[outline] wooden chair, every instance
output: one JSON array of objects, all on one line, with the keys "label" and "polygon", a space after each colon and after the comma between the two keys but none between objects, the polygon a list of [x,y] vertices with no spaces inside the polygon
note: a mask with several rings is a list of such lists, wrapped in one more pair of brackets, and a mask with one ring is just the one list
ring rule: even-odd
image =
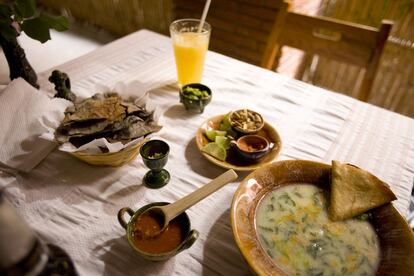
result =
[{"label": "wooden chair", "polygon": [[[277,61],[282,46],[287,46],[299,49],[305,51],[307,58],[310,55],[318,55],[361,67],[365,69],[364,76],[358,92],[358,99],[367,101],[378,67],[380,58],[393,23],[389,21],[384,20],[379,29],[371,27],[330,18],[311,16],[295,13],[290,11],[289,3],[284,2],[281,11],[276,18],[261,61],[261,66],[268,69],[273,70],[277,67]],[[302,79],[305,65],[301,67],[295,78]]]}]

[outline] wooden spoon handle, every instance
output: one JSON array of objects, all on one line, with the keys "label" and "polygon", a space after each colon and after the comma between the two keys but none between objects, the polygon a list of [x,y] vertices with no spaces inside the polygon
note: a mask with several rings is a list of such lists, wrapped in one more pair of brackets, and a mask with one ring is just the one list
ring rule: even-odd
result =
[{"label": "wooden spoon handle", "polygon": [[231,181],[235,180],[238,177],[234,170],[231,169],[217,177],[207,184],[177,201],[168,205],[162,207],[164,211],[167,221],[170,221],[180,214],[184,211],[219,189]]}]

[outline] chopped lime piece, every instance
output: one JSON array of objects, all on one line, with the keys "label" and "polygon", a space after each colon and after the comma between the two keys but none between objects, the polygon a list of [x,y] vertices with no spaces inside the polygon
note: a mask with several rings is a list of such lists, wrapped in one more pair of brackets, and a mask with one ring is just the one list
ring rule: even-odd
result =
[{"label": "chopped lime piece", "polygon": [[215,136],[216,136],[215,130],[206,130],[205,133],[207,137],[210,141],[214,141],[215,140]]},{"label": "chopped lime piece", "polygon": [[227,156],[227,153],[225,149],[217,144],[213,142],[206,144],[201,150],[206,153],[224,162]]},{"label": "chopped lime piece", "polygon": [[214,130],[206,130],[206,134],[207,138],[211,141],[215,141],[216,136],[224,136],[226,135],[226,131]]},{"label": "chopped lime piece", "polygon": [[216,130],[215,133],[216,131],[216,136],[226,136],[227,132],[226,134],[226,131]]},{"label": "chopped lime piece", "polygon": [[220,130],[225,131],[227,131],[231,129],[231,124],[229,119],[230,115],[230,113],[227,113],[224,117],[220,125]]},{"label": "chopped lime piece", "polygon": [[216,144],[222,147],[227,150],[228,149],[230,148],[230,139],[228,137],[224,136],[216,136],[215,141]]},{"label": "chopped lime piece", "polygon": [[229,123],[230,123],[230,116],[231,112],[230,112],[226,114],[225,115],[223,119],[224,122]]}]

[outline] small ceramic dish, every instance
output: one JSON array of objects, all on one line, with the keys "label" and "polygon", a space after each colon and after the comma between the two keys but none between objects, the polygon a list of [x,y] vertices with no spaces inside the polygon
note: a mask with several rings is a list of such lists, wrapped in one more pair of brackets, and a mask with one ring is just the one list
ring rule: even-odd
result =
[{"label": "small ceramic dish", "polygon": [[250,134],[254,134],[258,132],[262,129],[264,125],[264,121],[261,115],[257,112],[247,109],[236,110],[231,112],[229,116],[229,120],[232,128],[243,135]]},{"label": "small ceramic dish", "polygon": [[245,135],[241,137],[236,141],[232,141],[233,148],[236,150],[240,157],[250,162],[255,161],[265,156],[273,146],[273,142],[271,145],[265,137],[258,135]]},{"label": "small ceramic dish", "polygon": [[[139,216],[146,210],[154,206],[162,206],[170,203],[164,202],[156,202],[144,206],[135,212],[131,209],[127,207],[120,209],[118,213],[118,220],[120,224],[126,231],[126,235],[129,243],[132,248],[142,257],[149,260],[154,261],[160,261],[168,259],[188,248],[191,247],[196,240],[198,238],[199,234],[197,230],[191,230],[190,220],[188,216],[185,212],[180,214],[177,218],[173,219],[178,221],[182,228],[182,239],[181,243],[173,249],[166,252],[158,253],[150,253],[143,251],[139,249],[134,241],[135,227],[135,223]],[[125,212],[131,216],[129,220],[124,220]]]},{"label": "small ceramic dish", "polygon": [[[261,244],[256,227],[256,212],[261,199],[276,189],[283,186],[300,183],[312,184],[324,190],[330,189],[331,166],[317,162],[298,160],[290,160],[277,162],[261,168],[248,175],[240,184],[234,195],[231,210],[231,224],[236,243],[246,261],[257,275],[288,275],[268,254]],[[412,275],[414,268],[414,236],[406,221],[391,204],[387,204],[370,211],[371,217],[370,221],[380,241],[381,257],[376,275]]]},{"label": "small ceramic dish", "polygon": [[180,91],[179,95],[180,101],[184,106],[186,110],[192,110],[201,113],[203,112],[205,107],[211,102],[212,96],[212,92],[210,88],[202,84],[198,83],[188,84],[183,86]]},{"label": "small ceramic dish", "polygon": [[211,162],[223,168],[232,169],[239,171],[250,171],[273,162],[276,160],[280,152],[282,145],[281,139],[276,129],[266,122],[264,122],[264,127],[256,134],[263,137],[269,142],[273,144],[273,146],[264,157],[254,162],[247,161],[240,157],[235,150],[230,150],[226,160],[224,161],[219,160],[208,154],[201,151],[204,146],[210,142],[205,134],[207,130],[218,130],[222,121],[223,121],[225,114],[221,115],[218,115],[208,119],[201,125],[196,134],[196,143],[198,148],[205,158]]}]

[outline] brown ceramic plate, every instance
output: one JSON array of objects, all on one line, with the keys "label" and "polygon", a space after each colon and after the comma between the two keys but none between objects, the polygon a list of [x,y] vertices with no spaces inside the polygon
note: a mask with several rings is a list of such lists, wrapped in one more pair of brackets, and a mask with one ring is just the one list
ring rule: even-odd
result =
[{"label": "brown ceramic plate", "polygon": [[270,151],[267,155],[255,162],[249,162],[244,161],[238,156],[236,152],[230,150],[226,161],[222,161],[215,158],[205,153],[201,152],[201,150],[206,144],[210,142],[205,135],[205,130],[218,130],[219,126],[225,115],[223,114],[211,118],[205,121],[198,130],[196,136],[196,140],[197,146],[200,151],[204,156],[206,158],[213,163],[223,168],[232,169],[240,171],[251,171],[275,161],[278,156],[282,146],[280,137],[276,130],[272,126],[266,122],[261,130],[256,134],[262,136],[266,138],[269,142],[274,144],[273,148]]},{"label": "brown ceramic plate", "polygon": [[[328,189],[330,185],[331,166],[316,162],[295,160],[276,162],[253,172],[242,181],[235,193],[231,210],[231,223],[235,240],[243,256],[255,273],[262,275],[286,275],[261,247],[255,227],[255,214],[258,203],[263,196],[277,187],[294,183],[306,183],[313,184],[323,189]],[[371,211],[372,217],[372,223],[380,239],[382,257],[376,275],[414,275],[414,235],[405,220],[391,204],[387,204]]]}]

